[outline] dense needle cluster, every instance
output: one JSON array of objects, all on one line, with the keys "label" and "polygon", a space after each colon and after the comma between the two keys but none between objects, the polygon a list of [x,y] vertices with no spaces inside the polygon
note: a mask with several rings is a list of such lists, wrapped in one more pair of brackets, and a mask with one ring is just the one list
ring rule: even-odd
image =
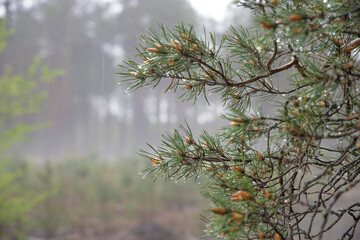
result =
[{"label": "dense needle cluster", "polygon": [[[201,96],[206,97],[208,92],[220,94],[227,111],[224,117],[229,120],[229,126],[223,127],[220,135],[204,132],[198,138],[194,137],[188,125],[181,126],[182,134],[177,130],[164,135],[163,144],[157,148],[151,146],[152,152],[140,151],[141,155],[150,160],[155,165],[145,173],[155,176],[163,176],[167,179],[201,177],[206,180],[203,193],[211,202],[207,233],[211,236],[217,236],[226,239],[324,239],[329,232],[342,239],[353,239],[360,216],[360,201],[341,203],[345,195],[351,196],[360,180],[360,119],[359,108],[360,92],[359,88],[360,74],[359,56],[360,44],[360,0],[312,0],[308,1],[251,0],[233,2],[249,9],[255,14],[256,27],[250,31],[238,26],[231,26],[228,33],[218,40],[214,34],[204,32],[201,38],[191,26],[179,25],[170,30],[160,25],[158,30],[150,29],[148,34],[142,36],[138,54],[140,61],[127,60],[122,67],[126,69],[119,74],[130,90],[146,86],[156,87],[160,82],[168,82],[167,91],[182,91],[181,99],[195,101]],[[273,105],[272,114],[264,116],[260,107],[254,107],[254,102],[267,101]],[[341,232],[330,232],[345,219],[348,223]]]}]

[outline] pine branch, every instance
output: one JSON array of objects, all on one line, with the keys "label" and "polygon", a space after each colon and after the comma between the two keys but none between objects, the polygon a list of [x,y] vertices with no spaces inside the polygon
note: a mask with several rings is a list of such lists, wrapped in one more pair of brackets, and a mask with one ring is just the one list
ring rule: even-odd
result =
[{"label": "pine branch", "polygon": [[[142,42],[139,51],[140,63],[128,59],[123,66],[127,71],[120,73],[130,90],[145,86],[156,86],[162,81],[168,81],[168,90],[183,91],[182,98],[195,101],[208,90],[212,93],[219,93],[227,111],[223,117],[229,121],[229,126],[222,128],[220,134],[202,133],[198,138],[194,137],[189,126],[181,127],[183,135],[178,131],[165,134],[162,145],[157,148],[151,146],[151,152],[141,150],[141,155],[151,161],[155,167],[146,171],[153,176],[163,175],[166,179],[200,177],[206,180],[204,194],[212,203],[210,210],[213,216],[209,221],[208,232],[210,236],[220,236],[226,239],[322,239],[348,216],[354,221],[342,234],[343,238],[352,238],[360,218],[360,208],[356,202],[342,209],[336,209],[335,205],[360,182],[360,129],[359,120],[360,100],[359,35],[360,7],[358,1],[284,1],[280,0],[258,1],[233,1],[255,12],[258,29],[250,34],[245,28],[230,26],[230,34],[224,35],[218,43],[214,34],[208,33],[209,41],[197,36],[192,26],[179,25],[169,30],[160,25],[160,35],[151,28],[148,34],[141,37]],[[251,104],[268,100],[273,106],[268,111],[270,116],[263,116],[261,107],[256,110]],[[275,80],[286,74],[287,87],[280,86]],[[320,229],[312,228],[319,223]]]}]

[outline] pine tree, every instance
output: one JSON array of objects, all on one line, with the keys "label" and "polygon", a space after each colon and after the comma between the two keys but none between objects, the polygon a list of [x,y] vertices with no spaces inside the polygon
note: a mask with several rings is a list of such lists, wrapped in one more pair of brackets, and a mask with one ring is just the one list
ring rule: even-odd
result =
[{"label": "pine tree", "polygon": [[[208,209],[211,214],[207,231],[210,236],[217,236],[226,239],[322,239],[346,219],[347,225],[343,231],[332,232],[332,238],[353,239],[360,216],[360,202],[338,203],[355,192],[354,188],[360,181],[360,137],[359,91],[360,69],[359,63],[360,35],[360,0],[320,0],[298,1],[273,0],[237,1],[233,3],[249,9],[254,13],[255,28],[250,31],[240,26],[230,26],[229,33],[217,39],[215,34],[205,32],[201,37],[192,26],[181,24],[169,29],[160,25],[158,29],[150,28],[148,34],[140,36],[141,43],[138,52],[139,61],[126,60],[122,66],[121,81],[131,90],[147,86],[155,87],[161,82],[168,82],[167,91],[182,92],[181,99],[195,101],[202,96],[206,98],[208,92],[220,94],[226,110],[224,116],[229,122],[229,126],[223,127],[218,135],[204,131],[197,139],[187,124],[171,133],[165,133],[161,147],[151,147],[151,151],[140,150],[140,154],[155,165],[145,173],[156,177],[163,176],[167,179],[200,177],[205,181],[204,196],[212,202]],[[265,116],[259,103],[265,102],[272,105],[271,114]]]}]

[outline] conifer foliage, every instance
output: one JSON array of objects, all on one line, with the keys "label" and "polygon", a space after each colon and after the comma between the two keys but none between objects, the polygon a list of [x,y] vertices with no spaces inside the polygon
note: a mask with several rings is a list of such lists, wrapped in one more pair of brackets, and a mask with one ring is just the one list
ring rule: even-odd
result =
[{"label": "conifer foliage", "polygon": [[[215,34],[203,32],[201,36],[192,27],[181,24],[170,29],[161,26],[140,37],[141,42],[138,52],[139,61],[126,60],[122,66],[121,81],[131,90],[146,86],[156,87],[160,82],[168,83],[167,91],[182,91],[181,99],[196,101],[200,96],[206,97],[209,92],[220,94],[226,110],[225,118],[229,120],[229,126],[223,127],[218,135],[204,131],[198,138],[194,137],[188,125],[165,135],[162,145],[139,153],[152,162],[154,167],[145,172],[155,177],[162,176],[166,179],[200,177],[205,180],[204,195],[212,202],[209,207],[210,215],[207,232],[211,236],[221,237],[225,239],[324,239],[330,231],[334,238],[353,239],[360,216],[360,202],[341,202],[345,197],[353,195],[360,180],[360,116],[359,112],[360,80],[359,50],[360,46],[360,0],[311,0],[307,1],[291,0],[233,1],[237,5],[250,9],[254,14],[255,28],[248,31],[240,26],[231,26],[228,33],[217,39]],[[260,101],[267,101],[273,105],[272,114],[264,116],[260,108],[253,105]],[[332,232],[345,218],[347,225],[340,231]],[[279,75],[286,77],[281,85]]]}]

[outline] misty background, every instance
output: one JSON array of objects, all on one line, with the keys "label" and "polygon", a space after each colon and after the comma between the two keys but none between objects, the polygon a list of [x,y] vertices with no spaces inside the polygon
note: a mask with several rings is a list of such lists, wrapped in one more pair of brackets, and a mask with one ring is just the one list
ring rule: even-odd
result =
[{"label": "misty background", "polygon": [[[0,19],[6,21],[6,29],[11,33],[6,39],[7,45],[0,55],[0,76],[4,79],[22,79],[36,82],[36,87],[23,87],[31,91],[18,100],[31,102],[40,95],[45,97],[38,112],[17,117],[9,126],[25,124],[35,127],[25,140],[16,142],[9,153],[0,155],[0,206],[0,239],[23,239],[19,236],[34,240],[50,239],[73,240],[114,240],[189,240],[204,239],[205,222],[200,219],[207,214],[207,205],[199,193],[199,182],[184,183],[181,179],[172,183],[144,178],[139,172],[152,165],[145,159],[140,159],[136,154],[139,148],[146,148],[146,142],[156,146],[161,143],[161,134],[166,130],[172,130],[187,121],[196,135],[203,129],[215,131],[223,124],[219,118],[224,108],[215,95],[209,96],[210,106],[202,99],[196,103],[178,101],[178,94],[164,93],[165,84],[156,89],[142,89],[129,93],[118,82],[120,77],[115,73],[123,70],[118,67],[126,57],[132,57],[135,53],[139,34],[145,34],[150,26],[155,28],[160,22],[169,28],[181,22],[194,25],[201,35],[204,26],[206,30],[222,35],[230,24],[247,26],[251,20],[250,13],[230,5],[231,1],[203,0],[0,0]],[[53,70],[60,74],[51,81],[42,81],[40,75],[28,80],[29,69],[36,62],[48,69],[46,73],[51,76]],[[1,139],[0,146],[5,143],[8,139]]]},{"label": "misty background", "polygon": [[116,83],[120,80],[116,72],[123,71],[117,66],[126,57],[133,57],[139,34],[145,34],[150,26],[156,27],[159,22],[170,28],[181,22],[195,25],[199,32],[203,32],[203,26],[209,31],[221,33],[231,24],[246,24],[250,21],[249,14],[231,5],[229,1],[199,1],[174,0],[170,1],[122,0],[2,0],[2,16],[7,18],[9,28],[14,29],[14,34],[8,38],[8,45],[0,59],[0,66],[11,65],[16,73],[24,74],[35,56],[40,56],[45,64],[51,68],[64,70],[65,74],[51,83],[41,84],[41,89],[46,91],[48,96],[42,111],[26,120],[33,123],[45,125],[41,129],[29,135],[29,140],[17,148],[18,153],[41,158],[58,157],[64,154],[79,156],[90,153],[109,158],[115,158],[119,156],[132,156],[140,148],[144,147],[147,141],[155,145],[160,142],[160,134],[166,129],[170,130],[187,121],[193,129],[217,129],[219,125],[219,117],[222,111],[222,105],[217,101],[215,96],[210,96],[211,106],[202,101],[194,105],[190,102],[183,103],[170,93],[164,94],[162,89],[143,89],[130,93],[125,93],[126,89]]}]

